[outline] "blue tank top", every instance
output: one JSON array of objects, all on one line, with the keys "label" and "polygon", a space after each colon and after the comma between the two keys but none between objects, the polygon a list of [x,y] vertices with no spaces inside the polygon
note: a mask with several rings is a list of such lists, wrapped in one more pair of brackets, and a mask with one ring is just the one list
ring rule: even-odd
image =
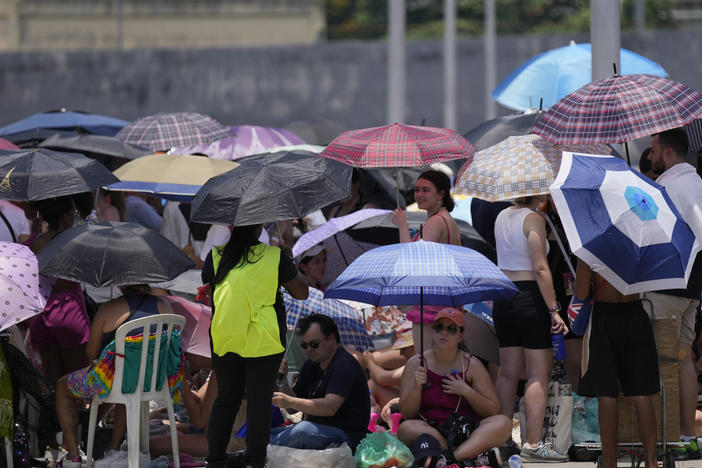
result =
[{"label": "blue tank top", "polygon": [[[142,318],[158,314],[158,310],[157,297],[149,294],[128,294],[122,297],[127,301],[129,307],[130,313],[126,320],[123,323]],[[103,335],[103,339],[102,342],[103,348],[108,344],[115,339],[116,329]]]}]

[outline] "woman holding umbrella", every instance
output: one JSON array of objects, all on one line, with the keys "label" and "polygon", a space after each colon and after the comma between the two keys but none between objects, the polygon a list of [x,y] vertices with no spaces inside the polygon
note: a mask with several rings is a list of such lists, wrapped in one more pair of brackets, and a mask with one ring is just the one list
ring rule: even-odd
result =
[{"label": "woman holding umbrella", "polygon": [[495,300],[493,311],[493,318],[499,344],[500,374],[495,385],[501,408],[500,413],[510,418],[513,414],[517,386],[523,371],[526,370],[527,383],[525,387],[526,435],[520,454],[525,461],[536,462],[548,462],[567,461],[567,456],[560,454],[541,441],[544,414],[546,407],[548,383],[551,375],[553,355],[551,334],[562,334],[567,332],[566,326],[559,314],[560,307],[556,300],[552,277],[547,260],[548,245],[546,237],[545,220],[536,210],[545,200],[545,195],[516,198],[513,206],[505,209],[496,217],[495,234],[498,266],[520,291],[512,300]]},{"label": "woman holding umbrella", "polygon": [[205,261],[202,272],[203,282],[210,285],[213,300],[212,321],[210,331],[213,367],[217,381],[217,395],[209,421],[208,438],[209,451],[208,466],[216,468],[229,466],[226,450],[236,415],[245,391],[247,396],[247,450],[242,460],[237,460],[235,465],[256,468],[265,466],[266,448],[270,436],[271,416],[271,404],[274,386],[284,349],[286,328],[285,309],[282,296],[279,291],[280,284],[296,299],[306,299],[308,295],[307,281],[297,270],[292,260],[283,254],[280,248],[265,245],[258,241],[263,225],[233,226],[230,239],[226,245],[213,248]]}]

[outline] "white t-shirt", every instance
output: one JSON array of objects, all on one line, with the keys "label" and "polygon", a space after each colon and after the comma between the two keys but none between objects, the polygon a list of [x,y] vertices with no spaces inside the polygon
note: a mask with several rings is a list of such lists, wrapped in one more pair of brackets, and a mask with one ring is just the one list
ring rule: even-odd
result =
[{"label": "white t-shirt", "polygon": [[[19,241],[20,236],[31,234],[31,226],[22,209],[11,203],[4,200],[0,200],[0,210],[7,219],[12,227],[17,241]],[[0,241],[13,242],[12,236],[5,222],[0,217]]]}]

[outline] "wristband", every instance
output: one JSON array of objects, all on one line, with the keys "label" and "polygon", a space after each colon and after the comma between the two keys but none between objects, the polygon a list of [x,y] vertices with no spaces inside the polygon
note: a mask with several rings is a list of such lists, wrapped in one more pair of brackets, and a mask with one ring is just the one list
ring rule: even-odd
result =
[{"label": "wristband", "polygon": [[561,308],[559,303],[557,301],[555,305],[555,306],[548,310],[548,313],[551,314],[555,312],[560,312]]}]

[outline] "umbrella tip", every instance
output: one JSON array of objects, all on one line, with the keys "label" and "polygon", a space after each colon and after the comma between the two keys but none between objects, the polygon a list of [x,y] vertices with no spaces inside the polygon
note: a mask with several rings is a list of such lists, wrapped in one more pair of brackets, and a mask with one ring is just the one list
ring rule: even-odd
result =
[{"label": "umbrella tip", "polygon": [[612,63],[613,67],[614,76],[618,76],[617,67],[616,62],[614,62]]}]

